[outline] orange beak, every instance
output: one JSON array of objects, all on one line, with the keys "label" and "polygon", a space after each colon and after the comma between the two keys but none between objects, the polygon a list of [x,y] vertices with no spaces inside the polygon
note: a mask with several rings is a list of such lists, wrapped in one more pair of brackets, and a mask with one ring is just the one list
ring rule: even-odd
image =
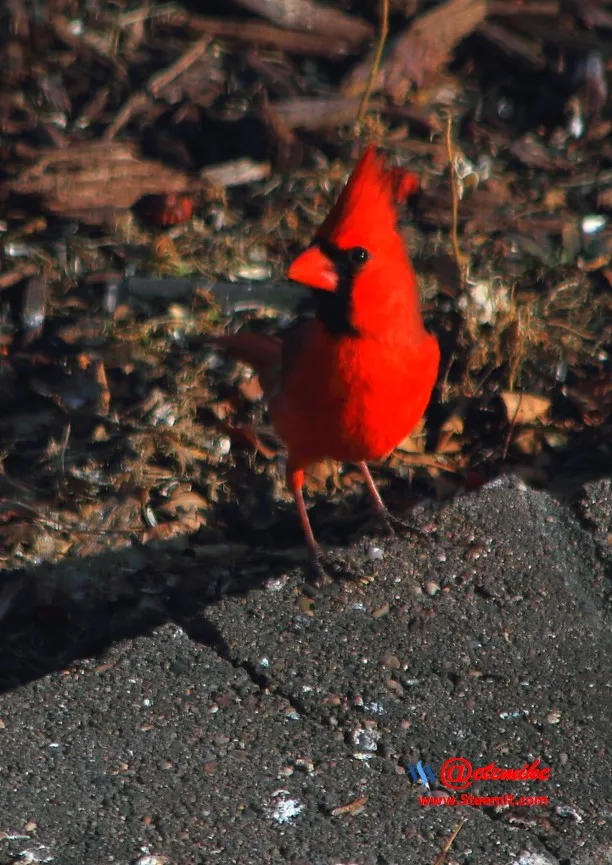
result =
[{"label": "orange beak", "polygon": [[289,279],[316,289],[331,291],[337,290],[338,277],[332,262],[321,251],[317,246],[311,246],[302,253],[290,264],[287,273]]}]

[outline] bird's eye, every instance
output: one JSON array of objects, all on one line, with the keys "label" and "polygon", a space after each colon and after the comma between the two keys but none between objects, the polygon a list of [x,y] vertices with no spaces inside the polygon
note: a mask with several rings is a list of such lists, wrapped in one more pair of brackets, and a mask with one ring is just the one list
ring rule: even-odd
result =
[{"label": "bird's eye", "polygon": [[349,260],[352,264],[359,265],[364,264],[369,258],[369,253],[364,248],[360,247],[356,247],[349,250],[348,255]]}]

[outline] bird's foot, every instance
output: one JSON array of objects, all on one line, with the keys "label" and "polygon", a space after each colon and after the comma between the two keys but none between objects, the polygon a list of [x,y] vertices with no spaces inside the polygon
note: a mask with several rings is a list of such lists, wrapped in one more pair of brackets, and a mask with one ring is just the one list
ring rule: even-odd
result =
[{"label": "bird's foot", "polygon": [[328,572],[329,568],[328,558],[320,547],[309,550],[308,563],[308,575],[311,581],[316,585],[320,587],[330,583],[333,580]]},{"label": "bird's foot", "polygon": [[322,588],[332,583],[338,579],[353,579],[354,575],[345,562],[337,556],[324,552],[319,546],[315,549],[309,550],[308,565],[310,581],[318,588]]},{"label": "bird's foot", "polygon": [[374,519],[377,527],[387,536],[391,537],[397,534],[410,534],[417,537],[424,537],[425,533],[414,525],[392,514],[388,509],[381,511],[376,511]]}]

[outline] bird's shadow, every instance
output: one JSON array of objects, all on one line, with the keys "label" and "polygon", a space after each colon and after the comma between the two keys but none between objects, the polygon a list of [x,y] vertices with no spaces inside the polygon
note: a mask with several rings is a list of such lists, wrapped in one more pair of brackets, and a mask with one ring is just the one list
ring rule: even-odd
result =
[{"label": "bird's shadow", "polygon": [[[252,492],[261,507],[242,509],[239,494],[217,503],[211,521],[223,526],[223,541],[215,545],[187,535],[173,541],[138,544],[94,555],[70,558],[17,571],[5,571],[0,580],[0,694],[68,666],[80,658],[100,655],[113,643],[145,634],[165,622],[175,622],[194,640],[215,650],[220,657],[231,659],[222,634],[206,617],[206,608],[224,598],[244,595],[280,578],[292,580],[307,591],[313,591],[297,517],[291,502],[274,502],[269,489],[269,478],[261,476],[253,480]],[[366,551],[377,539],[366,497],[357,491],[327,501],[322,495],[310,511],[315,534],[332,551],[332,558],[348,567],[335,569],[335,580],[360,579],[373,568]],[[548,489],[553,496],[571,504],[577,484],[608,475],[610,466],[600,464],[580,476],[572,488]],[[406,496],[406,483],[397,477],[383,493],[391,508]],[[492,465],[489,479],[506,472],[509,466]],[[432,504],[421,512],[421,519],[430,520]],[[262,526],[253,521],[253,514],[262,509]],[[577,450],[582,453],[589,442],[576,442]]]},{"label": "bird's shadow", "polygon": [[[248,529],[237,502],[218,505],[217,519],[226,527],[224,544],[192,544],[189,535],[177,540],[143,545],[136,543],[130,547],[4,573],[0,586],[0,694],[65,667],[80,658],[101,655],[112,643],[139,636],[166,622],[176,622],[193,640],[213,648],[222,657],[230,657],[222,635],[206,618],[206,607],[226,597],[243,595],[283,576],[313,591],[296,514],[289,502],[277,506],[275,518],[267,529]],[[315,506],[314,526],[327,525],[324,538],[335,551],[336,562],[343,561],[345,548],[369,525],[366,502],[350,501],[357,506],[354,517],[334,521],[330,516],[331,506],[323,502]],[[335,579],[358,577],[364,572],[359,550],[352,550],[350,569],[336,568]],[[253,491],[263,496],[263,489]]]},{"label": "bird's shadow", "polygon": [[214,647],[223,656],[226,649],[221,636],[202,614],[207,605],[226,595],[239,595],[258,587],[273,574],[273,568],[258,574],[248,567],[243,575],[237,565],[195,561],[186,550],[177,550],[176,542],[116,551],[7,574],[3,583],[4,614],[0,627],[0,692],[7,691],[52,672],[63,669],[79,658],[99,655],[113,643],[141,635],[166,622],[173,621],[200,643]]}]

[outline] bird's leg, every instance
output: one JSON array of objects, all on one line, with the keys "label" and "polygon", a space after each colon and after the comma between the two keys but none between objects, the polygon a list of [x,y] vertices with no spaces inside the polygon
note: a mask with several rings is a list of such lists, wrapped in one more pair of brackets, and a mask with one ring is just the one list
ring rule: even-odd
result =
[{"label": "bird's leg", "polygon": [[358,466],[363,475],[368,493],[372,501],[373,509],[377,520],[387,535],[395,535],[395,529],[406,530],[418,534],[422,534],[419,530],[390,513],[383,501],[372,477],[366,462],[360,462]]},{"label": "bird's leg", "polygon": [[292,493],[304,535],[310,563],[317,577],[322,578],[327,578],[322,562],[323,560],[323,553],[315,538],[308,515],[303,495],[304,469],[292,469],[289,465],[287,468],[287,484]]},{"label": "bird's leg", "polygon": [[360,462],[358,465],[365,481],[368,493],[371,498],[374,511],[377,516],[384,520],[388,517],[388,510],[383,501],[372,477],[366,462]]}]

